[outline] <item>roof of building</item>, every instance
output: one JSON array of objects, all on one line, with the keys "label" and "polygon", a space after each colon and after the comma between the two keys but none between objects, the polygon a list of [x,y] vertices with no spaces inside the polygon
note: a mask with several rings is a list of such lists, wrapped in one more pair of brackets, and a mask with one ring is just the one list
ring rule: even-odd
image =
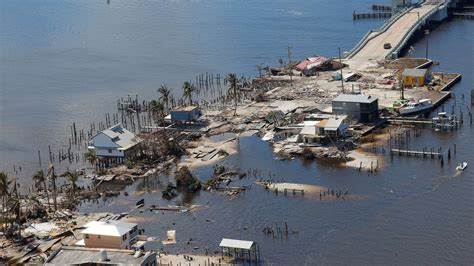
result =
[{"label": "roof of building", "polygon": [[[151,256],[156,256],[155,252],[137,253],[132,250],[106,249],[90,248],[63,246],[55,252],[53,252],[46,262],[46,265],[68,265],[72,264],[77,265],[87,263],[96,263],[116,265],[141,265],[145,260]],[[108,261],[102,261],[101,256],[101,251],[103,251],[105,250]]]},{"label": "roof of building", "polygon": [[128,232],[138,224],[121,221],[115,220],[109,220],[107,221],[91,221],[85,225],[86,229],[82,231],[82,234],[100,235],[109,236],[122,236]]},{"label": "roof of building", "polygon": [[327,61],[328,59],[324,57],[320,56],[315,56],[317,57],[310,57],[302,61],[297,65],[295,67],[296,69],[301,70],[305,69],[306,68],[312,68],[317,66]]},{"label": "roof of building", "polygon": [[365,103],[371,103],[377,100],[379,98],[368,95],[370,96],[368,96],[363,94],[339,94],[334,100],[333,98],[333,102],[346,102]]},{"label": "roof of building", "polygon": [[243,249],[248,250],[253,246],[255,242],[251,241],[240,240],[223,238],[219,246],[222,247],[239,249]]},{"label": "roof of building", "polygon": [[316,127],[314,126],[306,126],[304,127],[303,127],[300,133],[302,135],[316,135]]},{"label": "roof of building", "polygon": [[332,118],[328,119],[326,124],[324,128],[329,131],[335,131],[339,129],[343,124],[343,119],[339,118]]},{"label": "roof of building", "polygon": [[328,119],[323,119],[325,120],[318,121],[320,122],[316,124],[316,127],[325,128],[328,122]]},{"label": "roof of building", "polygon": [[402,73],[402,76],[409,76],[420,77],[424,77],[426,74],[428,70],[426,69],[419,69],[405,68]]},{"label": "roof of building", "polygon": [[181,106],[174,109],[172,111],[190,112],[198,108],[198,106],[195,106],[192,105],[188,106]]},{"label": "roof of building", "polygon": [[140,139],[136,137],[134,133],[131,132],[126,129],[119,123],[101,132],[102,133],[109,137],[113,142],[120,146],[122,150],[126,150],[134,146],[140,142]]}]

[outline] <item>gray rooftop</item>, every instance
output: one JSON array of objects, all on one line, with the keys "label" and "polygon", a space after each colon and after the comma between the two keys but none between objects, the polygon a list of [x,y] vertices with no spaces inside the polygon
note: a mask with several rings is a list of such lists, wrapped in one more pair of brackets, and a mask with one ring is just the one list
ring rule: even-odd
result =
[{"label": "gray rooftop", "polygon": [[369,96],[362,94],[341,94],[334,99],[333,98],[333,102],[346,102],[365,103],[371,103],[377,100],[377,97]]},{"label": "gray rooftop", "polygon": [[343,119],[337,118],[329,118],[325,126],[325,130],[330,130],[334,131],[339,129],[343,123]]},{"label": "gray rooftop", "polygon": [[140,265],[150,256],[156,256],[155,253],[143,253],[139,256],[134,256],[135,251],[131,250],[105,249],[107,255],[108,261],[101,261],[101,249],[88,248],[72,247],[65,246],[53,253],[47,260],[45,265],[65,265],[89,263],[96,263],[116,265]]},{"label": "gray rooftop", "polygon": [[426,75],[427,71],[427,69],[415,69],[407,68],[402,72],[402,76],[409,76],[420,77],[424,77]]},{"label": "gray rooftop", "polygon": [[119,123],[101,132],[104,134],[109,137],[112,141],[118,145],[124,150],[126,150],[134,146],[140,142],[141,140],[137,138],[135,134],[131,132],[126,129]]}]

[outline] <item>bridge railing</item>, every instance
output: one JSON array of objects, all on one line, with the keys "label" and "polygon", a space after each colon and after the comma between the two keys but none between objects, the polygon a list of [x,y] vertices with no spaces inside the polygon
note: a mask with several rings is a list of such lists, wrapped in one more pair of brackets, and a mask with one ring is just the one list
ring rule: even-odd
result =
[{"label": "bridge railing", "polygon": [[437,4],[435,8],[434,8],[424,15],[418,19],[416,23],[412,26],[410,30],[405,33],[401,40],[391,51],[386,57],[386,59],[393,59],[393,54],[395,53],[398,57],[398,55],[401,50],[406,44],[413,34],[425,21],[428,18],[432,15],[437,12],[440,6],[445,4],[445,2],[444,2]]},{"label": "bridge railing", "polygon": [[[402,16],[409,11],[415,7],[412,6],[410,7],[406,7],[398,12],[397,15],[394,16],[387,20],[379,29],[375,30],[369,30],[362,38],[349,52],[344,58],[346,59],[350,59],[352,57],[364,47],[367,43],[367,42],[376,37],[387,30],[390,26]],[[370,35],[375,32],[375,34],[371,36]]]}]

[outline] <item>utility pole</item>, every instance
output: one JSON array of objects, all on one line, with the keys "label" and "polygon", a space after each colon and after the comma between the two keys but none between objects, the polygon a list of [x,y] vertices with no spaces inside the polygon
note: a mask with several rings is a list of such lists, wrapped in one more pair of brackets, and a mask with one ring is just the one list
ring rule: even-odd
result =
[{"label": "utility pole", "polygon": [[403,79],[401,82],[401,87],[400,85],[401,91],[401,100],[402,100],[406,99],[404,97],[404,90]]},{"label": "utility pole", "polygon": [[344,93],[344,83],[343,72],[342,67],[343,69],[341,54],[341,50],[342,49],[338,48],[339,56],[340,68],[341,66],[340,71],[341,78],[342,90],[343,95]]},{"label": "utility pole", "polygon": [[426,57],[425,57],[428,61],[428,52],[429,38],[429,34],[430,34],[429,30],[425,30],[424,32],[426,37]]},{"label": "utility pole", "polygon": [[292,74],[291,63],[291,47],[289,46],[287,47],[288,59],[288,64],[290,79],[290,86],[293,87],[292,75],[293,73]]}]

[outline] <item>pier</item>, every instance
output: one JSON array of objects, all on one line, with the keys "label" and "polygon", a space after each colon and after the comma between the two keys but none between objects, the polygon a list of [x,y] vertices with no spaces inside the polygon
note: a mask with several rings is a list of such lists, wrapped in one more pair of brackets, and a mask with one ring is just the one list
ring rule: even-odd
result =
[{"label": "pier", "polygon": [[421,156],[424,158],[442,159],[443,155],[441,151],[441,150],[434,151],[434,149],[429,150],[429,151],[424,149],[423,151],[408,150],[398,149],[391,149],[391,155],[398,154],[396,155],[405,156]]},{"label": "pier", "polygon": [[372,7],[373,10],[386,11],[392,11],[392,6],[383,5],[377,4],[373,4]]},{"label": "pier", "polygon": [[467,19],[471,20],[474,19],[474,13],[452,13],[453,17],[463,19]]},{"label": "pier", "polygon": [[376,19],[385,18],[389,18],[393,15],[392,14],[391,12],[382,12],[364,13],[355,13],[354,11],[353,16],[353,20],[364,19]]}]

